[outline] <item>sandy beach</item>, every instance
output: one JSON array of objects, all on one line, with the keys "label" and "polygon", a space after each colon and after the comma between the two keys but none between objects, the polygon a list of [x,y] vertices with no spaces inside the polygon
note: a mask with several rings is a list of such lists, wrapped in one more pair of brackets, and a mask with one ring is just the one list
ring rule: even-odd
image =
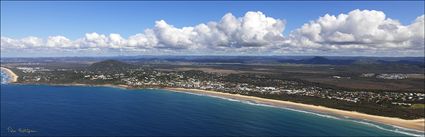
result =
[{"label": "sandy beach", "polygon": [[257,103],[270,105],[279,107],[283,107],[309,111],[316,112],[333,115],[365,120],[379,123],[384,124],[392,125],[404,128],[415,129],[415,130],[424,131],[425,125],[425,119],[409,120],[402,119],[398,118],[378,116],[376,115],[372,115],[351,111],[340,110],[336,109],[319,106],[304,104],[278,100],[259,98],[260,97],[247,96],[235,94],[226,93],[211,91],[195,89],[173,88],[165,88],[168,90],[179,92],[184,92],[200,94],[208,95],[233,99],[245,101],[251,101]]},{"label": "sandy beach", "polygon": [[[379,123],[397,126],[399,127],[413,129],[425,132],[425,119],[408,120],[397,118],[372,115],[351,111],[342,110],[336,109],[320,106],[298,103],[287,101],[275,100],[243,95],[226,93],[205,90],[195,89],[173,88],[164,88],[171,91],[193,93],[214,96],[245,101],[249,101],[261,104],[265,104],[274,106],[279,107],[291,108],[301,110],[305,110],[314,112],[318,112],[324,114],[328,114],[337,116],[348,117],[356,119],[360,119]],[[109,84],[97,85],[86,84],[76,83],[72,83],[68,84],[49,84],[47,85],[66,86],[97,86],[112,87],[130,89],[131,87],[124,85],[113,85]],[[10,78],[11,76],[10,82],[15,83],[18,77],[14,72],[7,68],[1,66],[1,70],[5,72]]]},{"label": "sandy beach", "polygon": [[14,72],[9,69],[4,67],[0,67],[1,69],[1,71],[3,71],[10,77],[9,81],[10,83],[14,83],[17,82],[18,77]]}]

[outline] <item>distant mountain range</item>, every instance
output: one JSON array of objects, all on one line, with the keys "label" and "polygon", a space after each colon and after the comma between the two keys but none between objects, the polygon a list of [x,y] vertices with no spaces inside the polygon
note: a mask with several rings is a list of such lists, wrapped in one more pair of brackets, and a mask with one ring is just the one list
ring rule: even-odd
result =
[{"label": "distant mountain range", "polygon": [[280,62],[285,63],[304,64],[320,64],[339,65],[350,65],[354,64],[359,65],[365,65],[369,64],[380,65],[413,65],[421,67],[424,67],[424,61],[416,60],[399,60],[393,61],[385,60],[381,60],[373,58],[368,58],[348,59],[330,59],[323,57],[314,57],[309,59],[295,60],[284,60]]},{"label": "distant mountain range", "polygon": [[322,57],[318,56],[310,57],[303,56],[299,57],[271,56],[221,56],[217,57],[213,56],[205,56],[196,57],[190,56],[184,57],[157,57],[145,58],[131,59],[127,59],[128,61],[137,62],[182,62],[205,63],[248,63],[271,64],[279,64],[283,63],[300,64],[317,64],[340,65],[360,65],[364,64],[385,65],[413,65],[421,67],[424,67],[424,57],[401,57],[397,58],[385,57]]},{"label": "distant mountain range", "polygon": [[[280,64],[284,63],[301,64],[318,64],[341,65],[371,65],[369,64],[378,65],[412,65],[421,67],[425,67],[424,62],[425,57],[356,57],[334,56],[127,56],[121,56],[117,57],[56,57],[34,58],[1,58],[1,62],[43,62],[47,63],[52,62],[99,62],[105,60],[107,61],[100,64],[106,65],[111,64],[119,64],[118,62],[112,62],[117,60],[133,64],[134,63],[156,63],[179,62],[202,63],[229,63],[252,64]],[[92,68],[101,69],[105,69],[95,64]],[[126,66],[128,65],[120,64]]]},{"label": "distant mountain range", "polygon": [[357,61],[355,60],[334,60],[328,59],[324,57],[314,57],[309,59],[295,60],[284,60],[279,62],[283,63],[287,63],[300,64],[321,64],[338,65],[348,65],[353,63]]}]

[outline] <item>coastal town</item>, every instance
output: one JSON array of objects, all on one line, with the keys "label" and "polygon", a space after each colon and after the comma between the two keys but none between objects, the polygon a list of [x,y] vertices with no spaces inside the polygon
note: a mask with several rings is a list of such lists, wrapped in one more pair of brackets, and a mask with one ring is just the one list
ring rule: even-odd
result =
[{"label": "coastal town", "polygon": [[125,1],[27,1],[1,0],[0,93],[1,116],[0,137],[21,136],[59,137],[64,136],[214,136],[237,136],[263,137],[272,136],[378,136],[397,137],[402,136],[425,137],[425,19],[425,0],[346,1],[287,1],[283,0],[249,1],[244,0],[230,1],[153,1],[147,0]]},{"label": "coastal town", "polygon": [[[227,93],[254,96],[282,100],[286,100],[319,105],[327,105],[340,107],[343,109],[350,109],[357,108],[351,106],[370,105],[379,107],[401,107],[408,108],[420,105],[425,101],[425,96],[424,92],[400,92],[388,91],[358,90],[339,88],[332,88],[304,81],[283,79],[268,74],[254,73],[228,74],[205,72],[197,70],[179,71],[164,71],[146,67],[137,67],[119,62],[110,61],[112,62],[102,62],[83,69],[78,69],[60,68],[52,69],[41,67],[34,67],[24,66],[13,68],[21,76],[17,79],[19,83],[46,84],[77,84],[100,85],[117,85],[124,86],[128,88],[174,88],[197,89],[214,91]],[[396,80],[407,78],[407,74],[365,74],[358,76],[370,78]],[[424,115],[420,113],[415,113],[415,115],[409,115],[405,117],[417,118]],[[357,110],[353,109],[357,111],[362,111],[362,109]],[[340,80],[345,77],[339,77]],[[343,107],[346,105],[350,107]],[[102,66],[105,65],[110,67]]]},{"label": "coastal town", "polygon": [[[27,67],[18,67],[17,69],[28,75],[23,76],[22,82],[39,83],[53,81],[59,77],[48,72],[55,72],[59,71],[71,73],[76,76],[81,76],[79,79],[83,80],[96,81],[100,82],[105,81],[113,81],[123,85],[136,88],[141,87],[168,87],[189,88],[209,90],[239,94],[248,95],[252,93],[267,95],[267,94],[282,95],[308,96],[329,99],[341,100],[355,103],[362,102],[367,102],[382,103],[386,102],[397,105],[411,106],[415,102],[420,102],[424,101],[425,95],[424,93],[410,93],[388,92],[378,92],[358,91],[354,92],[350,91],[338,90],[322,88],[317,86],[306,86],[306,85],[296,81],[273,80],[271,83],[275,83],[275,86],[259,86],[255,83],[230,82],[225,79],[228,77],[218,74],[206,73],[199,71],[175,72],[169,72],[138,70],[131,70],[127,73],[102,74],[102,72],[80,71],[72,71],[63,69],[53,70],[37,67],[33,68]],[[397,74],[381,74],[376,76],[378,78],[386,77],[388,79],[400,79],[405,75]],[[261,77],[261,75],[256,75],[253,77]]]},{"label": "coastal town", "polygon": [[[12,77],[5,79],[11,83],[26,84],[70,85],[85,86],[111,86],[132,89],[143,89],[148,88],[165,89],[217,96],[253,101],[260,103],[269,104],[276,106],[301,108],[324,113],[341,114],[358,118],[364,118],[379,122],[387,123],[392,120],[392,124],[401,126],[408,125],[409,128],[419,128],[424,127],[416,121],[387,119],[375,118],[378,116],[395,117],[405,119],[419,119],[424,117],[423,106],[424,108],[425,93],[423,88],[409,90],[361,89],[339,87],[300,79],[288,78],[288,75],[282,75],[278,73],[263,73],[263,71],[248,71],[242,72],[213,69],[186,69],[182,70],[165,68],[160,66],[155,66],[149,63],[131,64],[114,60],[104,60],[87,65],[75,64],[63,64],[59,67],[54,63],[47,64],[35,63],[9,63],[2,68],[2,72],[6,73]],[[411,73],[391,73],[387,72],[379,73],[372,73],[365,72],[348,75],[343,73],[337,74],[330,74],[324,78],[339,81],[361,79],[367,81],[387,81],[391,82],[404,81],[410,81],[418,79],[423,79],[423,74]],[[346,111],[362,112],[360,114],[354,113],[347,113]],[[341,66],[330,66],[331,69]],[[166,64],[173,66],[172,62]],[[321,109],[320,105],[326,107]],[[282,101],[277,103],[273,101]]]}]

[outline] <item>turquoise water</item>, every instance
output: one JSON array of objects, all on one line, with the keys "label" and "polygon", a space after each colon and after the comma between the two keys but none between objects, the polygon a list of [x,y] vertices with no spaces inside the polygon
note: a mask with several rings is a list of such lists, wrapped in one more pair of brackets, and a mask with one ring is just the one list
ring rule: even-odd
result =
[{"label": "turquoise water", "polygon": [[[29,85],[13,85],[1,84],[1,135],[66,136],[127,136],[131,135],[144,136],[156,135],[162,136],[291,136],[297,135],[312,136],[393,136],[420,135],[421,133],[399,129],[389,126],[368,123],[312,113],[304,111],[276,108],[263,105],[205,96],[173,92],[156,89],[130,90],[117,88],[101,87],[63,86]],[[18,128],[31,130],[37,132],[27,133],[11,132],[11,129],[20,129]]]}]

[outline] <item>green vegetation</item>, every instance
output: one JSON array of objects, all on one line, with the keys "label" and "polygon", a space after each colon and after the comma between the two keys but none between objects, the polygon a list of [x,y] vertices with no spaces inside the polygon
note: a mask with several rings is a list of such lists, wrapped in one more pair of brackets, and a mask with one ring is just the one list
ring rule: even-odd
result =
[{"label": "green vegetation", "polygon": [[[29,63],[7,63],[19,77],[17,81],[21,83],[50,84],[87,84],[98,85],[102,84],[121,85],[126,85],[132,88],[151,88],[174,87],[202,89],[274,99],[324,106],[328,107],[377,115],[413,119],[425,117],[424,92],[424,79],[419,77],[412,78],[403,78],[407,74],[422,75],[424,69],[417,66],[405,66],[373,64],[375,65],[354,64],[348,65],[343,62],[334,62],[345,65],[335,65],[323,64],[319,62],[333,62],[322,58],[310,60],[309,64],[237,64],[227,63],[173,62],[148,62],[131,60],[127,62],[112,60],[101,61],[94,63],[80,62],[61,62],[37,63],[33,61]],[[380,74],[387,74],[388,79],[376,78]],[[364,75],[374,73],[373,76]],[[390,79],[400,77],[404,79]]]},{"label": "green vegetation", "polygon": [[425,104],[414,104],[409,108],[416,109],[425,109]]}]

